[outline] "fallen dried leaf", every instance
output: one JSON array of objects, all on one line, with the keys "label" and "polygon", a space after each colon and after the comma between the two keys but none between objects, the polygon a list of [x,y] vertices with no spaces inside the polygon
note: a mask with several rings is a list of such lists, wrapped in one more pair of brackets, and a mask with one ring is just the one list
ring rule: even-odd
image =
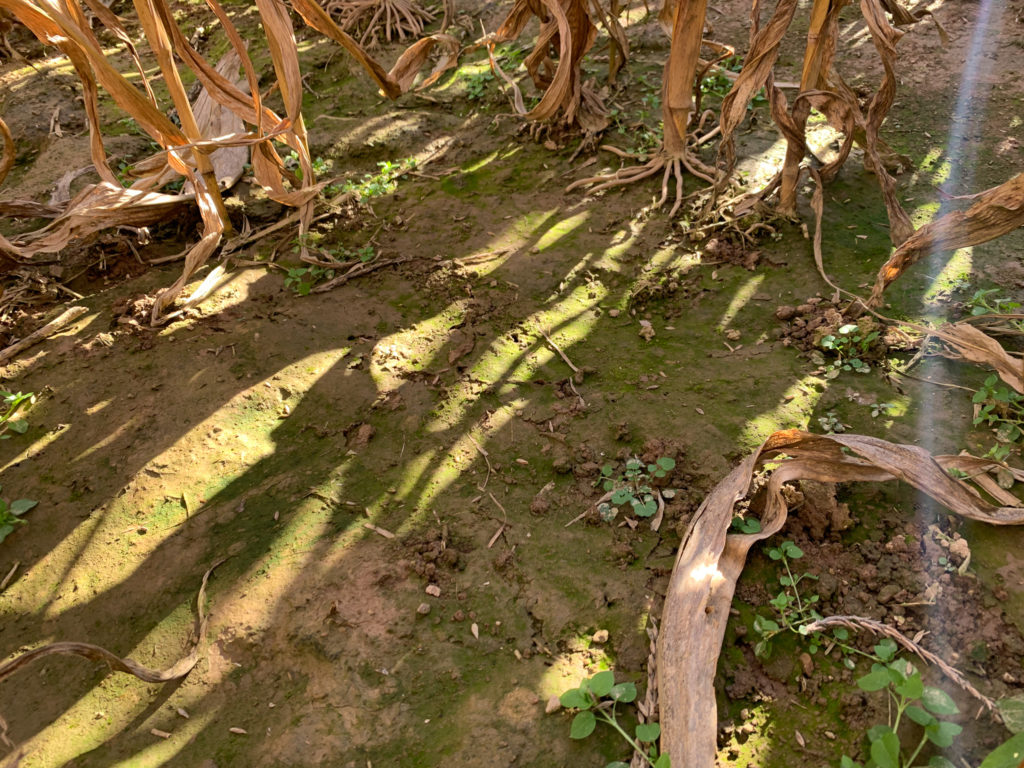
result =
[{"label": "fallen dried leaf", "polygon": [[[788,510],[783,485],[799,479],[833,482],[903,480],[960,516],[997,525],[1024,524],[1024,508],[989,504],[965,482],[950,476],[945,469],[963,462],[965,457],[932,456],[918,446],[900,445],[861,435],[814,435],[794,429],[773,433],[764,444],[715,487],[692,518],[676,560],[666,598],[657,663],[664,751],[671,756],[672,763],[697,768],[709,768],[715,763],[717,724],[714,677],[734,589],[748,552],[755,543],[777,533],[785,522]],[[744,499],[768,461],[775,465],[764,489],[761,533],[744,535],[728,534],[737,501]]]}]

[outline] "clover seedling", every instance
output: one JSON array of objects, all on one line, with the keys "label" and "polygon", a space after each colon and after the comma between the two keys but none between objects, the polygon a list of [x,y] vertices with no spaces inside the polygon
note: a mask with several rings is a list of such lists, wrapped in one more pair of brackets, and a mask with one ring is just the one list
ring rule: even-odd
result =
[{"label": "clover seedling", "polygon": [[[604,465],[601,469],[601,477],[599,481],[605,491],[611,493],[610,500],[598,504],[598,510],[603,520],[609,522],[615,518],[619,511],[619,507],[628,503],[637,516],[647,518],[654,515],[658,510],[657,492],[651,485],[652,479],[663,479],[675,466],[674,459],[667,457],[659,457],[653,464],[646,464],[636,457],[626,460],[624,471],[620,475],[615,475],[615,467],[611,464]],[[666,491],[662,495],[671,499],[670,493]]]},{"label": "clover seedling", "polygon": [[[655,768],[670,768],[670,757],[666,754],[659,754],[657,744],[661,727],[656,723],[643,723],[636,725],[632,737],[617,720],[616,708],[618,704],[630,704],[636,700],[637,692],[635,685],[630,682],[615,683],[613,671],[605,670],[582,681],[579,687],[564,692],[559,699],[563,707],[578,710],[570,726],[570,737],[574,739],[584,739],[593,733],[599,721],[603,721],[616,730],[647,763]],[[614,761],[605,768],[628,768],[628,762]]]}]

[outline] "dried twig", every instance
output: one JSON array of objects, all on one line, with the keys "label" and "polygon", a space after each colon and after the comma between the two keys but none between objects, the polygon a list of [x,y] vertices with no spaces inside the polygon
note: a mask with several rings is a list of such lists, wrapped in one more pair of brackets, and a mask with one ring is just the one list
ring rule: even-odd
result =
[{"label": "dried twig", "polygon": [[576,517],[566,523],[564,527],[569,527],[580,520],[582,520],[590,511],[598,508],[603,503],[609,501],[612,497],[613,493],[609,491]]},{"label": "dried twig", "polygon": [[19,341],[0,351],[0,364],[4,363],[23,351],[58,332],[88,311],[87,307],[79,306],[74,306],[69,308],[56,318]]},{"label": "dried twig", "polygon": [[[647,666],[648,678],[646,692],[643,701],[637,701],[638,722],[643,723],[657,721],[658,684],[657,679],[657,653],[658,625],[654,618],[650,616],[647,631],[650,643],[650,649]],[[630,764],[630,768],[647,768],[649,761],[640,753],[634,752],[633,758]]]},{"label": "dried twig", "polygon": [[506,524],[503,522],[492,536],[487,545],[487,549],[491,549],[498,539],[506,529]]},{"label": "dried twig", "polygon": [[489,461],[489,454],[475,439],[472,435],[467,435],[469,439],[474,445],[482,456],[484,457],[487,468],[487,475],[482,485],[478,486],[479,490],[484,491],[489,481],[490,476],[493,472],[493,469]]},{"label": "dried twig", "polygon": [[365,528],[374,532],[380,535],[385,538],[390,539],[395,539],[395,534],[387,530],[368,522],[363,524]]},{"label": "dried twig", "polygon": [[538,330],[548,343],[559,355],[574,373],[579,373],[580,371],[572,362],[563,351],[551,338],[543,329],[538,326]]},{"label": "dried twig", "polygon": [[660,490],[661,489],[655,489],[655,495],[657,503],[657,511],[652,519],[650,525],[653,532],[658,532],[663,521],[664,516],[665,502]]},{"label": "dried twig", "polygon": [[377,260],[367,263],[358,263],[346,272],[312,289],[311,293],[323,293],[346,283],[350,280],[372,272],[384,267],[405,263],[421,257],[408,256],[384,260]]},{"label": "dried twig", "polygon": [[2,592],[8,585],[13,578],[17,570],[20,565],[20,561],[16,561],[2,581],[0,581],[0,592]]}]

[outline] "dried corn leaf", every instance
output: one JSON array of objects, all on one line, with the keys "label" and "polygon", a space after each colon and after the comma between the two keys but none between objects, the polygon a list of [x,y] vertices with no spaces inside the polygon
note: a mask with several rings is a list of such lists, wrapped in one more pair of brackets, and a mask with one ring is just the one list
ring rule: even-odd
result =
[{"label": "dried corn leaf", "polygon": [[388,74],[389,78],[395,81],[403,93],[411,89],[418,74],[435,48],[439,46],[443,52],[430,73],[416,90],[422,90],[435,83],[443,73],[457,65],[461,47],[457,39],[447,34],[436,34],[419,40],[403,52]]},{"label": "dried corn leaf", "polygon": [[313,0],[289,0],[292,6],[308,25],[342,45],[371,76],[388,98],[395,99],[403,93],[400,85],[386,72],[382,66],[365,51],[355,40],[336,24],[329,14]]},{"label": "dried corn leaf", "polygon": [[[1019,392],[1024,393],[1024,360],[1011,355],[994,339],[967,322],[945,324],[936,328],[913,327],[925,334],[937,337],[949,347],[943,354],[953,359],[963,359],[992,367],[1002,380]],[[815,262],[822,279],[838,293],[846,294],[858,304],[864,304],[862,299],[842,289],[831,280],[824,268],[822,250],[822,224],[824,201],[822,180],[813,168],[810,173],[816,184],[811,203],[815,216],[815,226],[812,244]],[[876,291],[880,291],[876,282]]]},{"label": "dried corn leaf", "polygon": [[141,227],[150,225],[177,214],[183,207],[191,204],[191,197],[121,188],[120,184],[100,183],[88,187],[71,200],[65,212],[42,229],[14,238],[12,246],[21,257],[28,258],[40,253],[57,253],[71,242],[113,226]]},{"label": "dried corn leaf", "polygon": [[[241,118],[215,101],[205,86],[196,98],[193,109],[201,135],[208,137],[242,137],[245,133],[245,126]],[[229,189],[241,178],[245,166],[249,161],[249,148],[243,144],[230,144],[217,147],[209,156],[217,182],[221,189]],[[242,82],[237,79],[240,60],[236,51],[232,49],[220,59],[215,70],[227,78],[235,81],[236,87],[241,87]],[[192,190],[185,186],[182,191],[186,194]]]},{"label": "dried corn leaf", "polygon": [[885,289],[909,267],[928,254],[945,252],[986,242],[1024,226],[1024,173],[1020,173],[1002,184],[980,193],[975,203],[965,211],[955,211],[944,215],[919,229],[899,246],[879,272],[869,300],[869,306],[879,306]]},{"label": "dried corn leaf", "polygon": [[[285,109],[285,114],[297,139],[294,150],[297,155],[302,173],[297,185],[299,195],[315,188],[315,181],[302,114],[302,81],[296,40],[287,7],[282,0],[255,0],[259,11]],[[311,195],[306,202],[299,204],[299,234],[301,239],[308,232],[313,214]],[[269,160],[270,147],[262,144],[260,156]],[[304,243],[301,247],[301,256],[306,257],[306,248]],[[265,172],[267,163],[260,163],[261,173]]]},{"label": "dried corn leaf", "polygon": [[[751,546],[779,531],[787,518],[787,507],[782,488],[785,483],[804,479],[827,482],[903,480],[962,517],[1000,525],[1024,524],[1024,509],[1014,506],[994,506],[983,499],[973,488],[944,472],[943,463],[956,467],[965,457],[932,457],[923,449],[859,435],[814,435],[794,429],[772,434],[759,449],[716,486],[692,518],[680,548],[666,598],[659,644],[658,665],[663,753],[669,754],[673,764],[697,768],[710,768],[715,764],[717,720],[713,681],[735,585]],[[775,465],[766,486],[759,534],[728,534],[736,503],[749,493],[755,476],[770,462]]]},{"label": "dried corn leaf", "polygon": [[899,246],[915,231],[909,218],[896,196],[894,178],[890,175],[880,154],[879,131],[891,108],[895,96],[896,82],[895,72],[896,44],[905,33],[889,23],[882,0],[861,0],[860,7],[883,65],[884,75],[878,90],[869,101],[864,121],[865,136],[864,143],[866,168],[877,175],[890,223],[890,239],[894,245]]},{"label": "dried corn leaf", "polygon": [[4,681],[19,670],[29,665],[38,659],[53,655],[76,655],[92,660],[106,663],[111,670],[130,674],[146,682],[161,683],[181,679],[198,663],[200,650],[206,636],[208,620],[205,609],[206,589],[211,574],[225,560],[219,560],[204,574],[197,598],[197,612],[195,637],[191,651],[176,663],[165,670],[152,670],[129,658],[122,658],[102,647],[87,643],[75,642],[57,642],[27,651],[0,666],[0,682]]},{"label": "dried corn leaf", "polygon": [[961,357],[972,362],[989,366],[995,370],[1001,379],[1020,393],[1024,394],[1024,360],[1012,356],[994,339],[968,323],[945,324],[929,332],[952,348],[955,352],[945,352],[947,356],[955,358]]}]

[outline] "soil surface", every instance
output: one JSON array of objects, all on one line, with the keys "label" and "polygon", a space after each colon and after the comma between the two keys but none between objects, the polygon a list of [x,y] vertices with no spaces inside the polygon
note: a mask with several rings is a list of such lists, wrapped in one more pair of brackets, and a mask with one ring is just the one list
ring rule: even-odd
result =
[{"label": "soil surface", "polygon": [[[341,50],[304,29],[301,38],[311,150],[334,176],[364,184],[387,164],[417,158],[417,165],[361,204],[320,205],[315,245],[333,256],[363,252],[386,266],[326,293],[308,294],[284,272],[299,267],[293,228],[256,242],[211,300],[165,328],[139,323],[141,298],[173,282],[180,264],[169,260],[196,237],[198,217],[162,224],[143,242],[131,233],[110,232],[43,264],[5,266],[1,342],[23,337],[74,298],[90,311],[66,331],[20,355],[3,369],[6,390],[38,393],[24,432],[0,443],[3,498],[39,501],[0,549],[0,658],[59,639],[93,643],[160,670],[190,650],[200,582],[215,562],[206,594],[210,620],[197,667],[178,684],[150,685],[80,658],[48,657],[0,686],[0,710],[23,766],[596,766],[629,758],[629,747],[607,728],[582,741],[569,739],[570,711],[547,712],[549,700],[602,668],[647,689],[651,642],[682,531],[708,491],[775,429],[848,430],[948,452],[984,453],[996,444],[991,432],[973,428],[971,396],[988,372],[927,357],[910,378],[884,375],[887,357],[905,362],[915,351],[891,335],[865,357],[872,371],[829,376],[820,337],[842,308],[813,266],[808,187],[799,222],[775,222],[756,245],[693,234],[686,211],[673,222],[651,204],[661,191],[656,180],[595,196],[563,192],[570,181],[621,166],[615,154],[578,150],[579,137],[524,132],[479,51],[426,93],[386,103]],[[781,538],[797,543],[821,613],[875,618],[920,641],[993,699],[1021,694],[1024,659],[1024,532],[961,522],[902,486],[865,484],[838,488],[808,485]],[[958,196],[1003,182],[1024,166],[1024,1],[1007,0],[979,27],[984,5],[951,0],[929,6],[949,41],[926,19],[900,41],[899,89],[884,137],[910,163],[898,178],[900,196],[918,226]],[[843,754],[866,761],[866,729],[887,719],[888,701],[855,686],[871,662],[848,669],[838,647],[811,654],[796,636],[779,637],[769,659],[755,657],[755,615],[771,617],[780,564],[756,550],[739,585],[717,678],[722,766],[837,766]],[[90,163],[78,82],[69,64],[16,28],[7,37],[28,62],[4,61],[0,109],[17,142],[17,162],[0,196],[46,203],[62,173]],[[959,318],[979,288],[1021,299],[1024,237],[1019,233],[912,270],[892,287],[885,312],[899,318]],[[855,154],[826,193],[824,253],[833,280],[863,295],[889,252],[887,221],[876,182]],[[638,152],[657,146],[659,80],[668,40],[638,2],[628,12],[632,61],[605,98],[617,113],[604,141]],[[660,487],[671,490],[659,529],[623,509],[608,523],[595,512],[605,465],[615,477],[633,457],[675,461]],[[933,667],[925,677],[955,698],[964,730],[946,757],[973,766],[1009,733]],[[856,6],[845,9],[837,68],[854,88],[874,91],[882,70]],[[742,172],[752,181],[769,177],[785,149],[758,102],[738,138]],[[107,150],[131,162],[150,154],[148,141],[106,100]],[[264,226],[288,213],[242,182],[227,202],[239,225]],[[748,6],[729,0],[711,8],[712,37],[746,50]],[[798,80],[810,7],[800,9],[780,55],[779,81]],[[500,24],[502,8],[462,5],[453,31],[468,41]],[[227,3],[240,28],[257,39],[249,6]],[[607,40],[601,36],[588,74],[603,82]],[[211,58],[227,44],[212,26],[202,44]],[[530,47],[526,36],[501,54],[514,65]],[[0,223],[7,236],[40,224],[36,219]],[[253,47],[254,62],[271,79],[270,55]],[[976,32],[983,52],[965,71]],[[384,46],[374,53],[389,63],[401,49]],[[865,634],[851,642],[867,652],[876,640]],[[85,171],[69,190],[97,180]]]}]

